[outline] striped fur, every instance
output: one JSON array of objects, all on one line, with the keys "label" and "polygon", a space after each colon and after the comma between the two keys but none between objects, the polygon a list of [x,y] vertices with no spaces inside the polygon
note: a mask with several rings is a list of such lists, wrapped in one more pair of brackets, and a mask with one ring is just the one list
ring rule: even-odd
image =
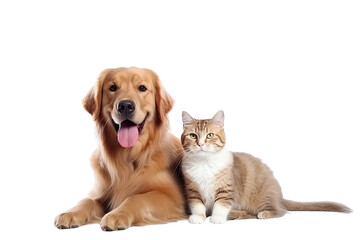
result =
[{"label": "striped fur", "polygon": [[228,219],[239,219],[256,218],[263,219],[283,216],[288,211],[320,211],[351,212],[351,209],[341,204],[330,202],[317,202],[303,203],[283,199],[282,192],[279,184],[273,175],[272,171],[259,159],[245,153],[233,153],[225,149],[224,116],[223,111],[219,111],[212,119],[202,120],[193,119],[188,113],[183,112],[183,121],[184,131],[181,137],[182,144],[185,152],[182,162],[182,168],[185,180],[187,196],[187,201],[191,214],[188,220],[192,223],[203,223],[208,215],[212,223],[224,223]]}]

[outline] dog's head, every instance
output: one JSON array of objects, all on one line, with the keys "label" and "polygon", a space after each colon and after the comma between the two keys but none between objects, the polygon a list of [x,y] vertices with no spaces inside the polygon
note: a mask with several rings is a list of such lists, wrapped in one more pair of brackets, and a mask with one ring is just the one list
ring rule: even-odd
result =
[{"label": "dog's head", "polygon": [[173,100],[166,91],[162,87],[157,75],[153,71],[146,69],[130,68],[105,69],[100,75],[96,84],[89,92],[83,101],[85,109],[92,115],[94,120],[100,125],[104,127],[107,123],[112,123],[114,132],[117,136],[118,141],[121,146],[127,148],[134,146],[143,132],[144,128],[157,127],[167,122],[167,114],[171,109],[173,105]]}]

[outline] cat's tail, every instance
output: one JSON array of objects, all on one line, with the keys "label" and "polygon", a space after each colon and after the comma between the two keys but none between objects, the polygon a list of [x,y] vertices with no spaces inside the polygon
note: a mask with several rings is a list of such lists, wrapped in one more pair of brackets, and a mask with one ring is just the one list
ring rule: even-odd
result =
[{"label": "cat's tail", "polygon": [[349,213],[353,210],[344,205],[339,203],[331,202],[299,202],[283,199],[283,204],[287,209],[289,211],[323,211],[336,212]]}]

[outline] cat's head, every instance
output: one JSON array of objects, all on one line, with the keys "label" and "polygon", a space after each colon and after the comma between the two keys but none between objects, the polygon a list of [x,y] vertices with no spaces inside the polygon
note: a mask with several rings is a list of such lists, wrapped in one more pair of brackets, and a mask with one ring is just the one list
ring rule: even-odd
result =
[{"label": "cat's head", "polygon": [[224,111],[218,111],[212,119],[197,120],[191,117],[191,115],[184,111],[182,114],[183,124],[184,131],[181,137],[182,144],[184,149],[187,153],[195,153],[204,154],[215,153],[219,151],[224,147],[226,138],[225,139],[224,126]]}]

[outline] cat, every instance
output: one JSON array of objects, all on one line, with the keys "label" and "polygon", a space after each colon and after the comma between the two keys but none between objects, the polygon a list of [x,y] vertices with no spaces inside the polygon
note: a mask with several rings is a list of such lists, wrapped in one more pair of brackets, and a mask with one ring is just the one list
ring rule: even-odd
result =
[{"label": "cat", "polygon": [[216,113],[212,119],[200,120],[195,119],[185,112],[182,113],[183,125],[184,130],[181,136],[181,140],[185,153],[182,159],[181,168],[184,175],[187,203],[190,211],[189,222],[196,224],[203,223],[208,215],[210,218],[210,222],[218,224],[224,223],[228,220],[256,218],[261,219],[280,217],[289,211],[325,211],[342,212],[347,213],[353,211],[345,205],[332,202],[297,202],[284,199],[282,193],[280,186],[269,167],[259,159],[247,153],[237,153],[226,150],[225,146],[226,140],[224,129],[224,112],[220,111]]}]

